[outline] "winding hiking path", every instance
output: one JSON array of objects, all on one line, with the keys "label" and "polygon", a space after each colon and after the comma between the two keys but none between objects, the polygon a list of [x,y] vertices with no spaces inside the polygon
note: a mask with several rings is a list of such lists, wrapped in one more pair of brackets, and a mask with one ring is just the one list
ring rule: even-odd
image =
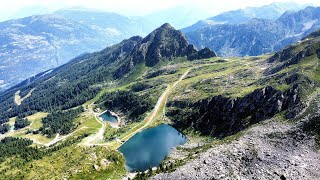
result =
[{"label": "winding hiking path", "polygon": [[60,134],[57,134],[55,138],[51,141],[44,145],[48,147],[58,142],[63,141],[74,134],[75,133],[83,129],[89,128],[85,126],[84,126],[80,128],[67,135],[63,136],[60,136]]},{"label": "winding hiking path", "polygon": [[187,75],[191,69],[190,67],[179,79],[179,80],[174,83],[171,85],[169,85],[160,97],[157,102],[153,110],[143,121],[144,125],[137,129],[130,132],[120,139],[123,142],[127,141],[129,139],[137,133],[139,132],[148,126],[153,122],[155,118],[159,113],[163,111],[169,95],[179,82],[181,82]]},{"label": "winding hiking path", "polygon": [[101,127],[97,133],[91,136],[83,143],[82,144],[86,146],[89,146],[96,145],[92,142],[99,140],[101,140],[102,141],[104,137],[103,137],[105,130],[106,126],[105,122],[102,122],[98,117],[98,113],[95,113],[93,110],[92,106],[94,103],[94,102],[89,105],[88,106],[88,110],[90,114],[94,115],[95,118],[97,122],[101,124]]},{"label": "winding hiking path", "polygon": [[56,134],[56,137],[51,141],[47,143],[42,143],[34,139],[30,139],[36,144],[42,145],[48,147],[61,141],[63,141],[74,134],[75,133],[83,129],[89,128],[85,126],[83,127],[82,127],[76,130],[69,134],[62,136],[59,135],[61,134]]}]

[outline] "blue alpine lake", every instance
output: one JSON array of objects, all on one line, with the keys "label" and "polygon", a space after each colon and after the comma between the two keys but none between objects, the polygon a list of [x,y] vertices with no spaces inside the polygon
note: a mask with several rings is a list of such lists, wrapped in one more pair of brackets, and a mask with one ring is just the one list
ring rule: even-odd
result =
[{"label": "blue alpine lake", "polygon": [[136,134],[117,149],[124,155],[126,163],[126,167],[128,171],[132,172],[133,171],[142,171],[146,170],[150,167],[154,167],[159,165],[164,158],[170,153],[171,148],[175,147],[179,145],[183,145],[187,141],[186,137],[170,125],[165,124],[161,124],[153,128],[149,128],[142,131]]},{"label": "blue alpine lake", "polygon": [[112,115],[110,111],[107,111],[105,112],[98,117],[101,117],[104,121],[108,121],[112,123],[117,123],[118,121],[117,117],[113,115]]}]

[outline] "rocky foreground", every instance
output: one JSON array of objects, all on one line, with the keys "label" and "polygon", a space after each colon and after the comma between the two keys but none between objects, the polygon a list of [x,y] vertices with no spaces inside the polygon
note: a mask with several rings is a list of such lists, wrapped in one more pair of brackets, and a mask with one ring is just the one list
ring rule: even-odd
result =
[{"label": "rocky foreground", "polygon": [[[194,160],[178,168],[173,173],[162,173],[155,176],[151,179],[271,179],[297,179],[318,179],[320,176],[320,153],[316,146],[315,137],[302,130],[304,126],[312,117],[319,116],[320,112],[320,95],[318,95],[306,111],[299,116],[295,120],[283,121],[279,117],[275,117],[269,120],[265,121],[246,130],[243,136],[233,142],[212,147],[207,151],[201,154]],[[309,112],[313,112],[311,116]]]}]

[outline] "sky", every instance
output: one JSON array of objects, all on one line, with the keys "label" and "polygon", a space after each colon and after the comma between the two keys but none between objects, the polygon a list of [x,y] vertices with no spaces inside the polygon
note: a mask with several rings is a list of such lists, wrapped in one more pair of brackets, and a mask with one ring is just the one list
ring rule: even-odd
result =
[{"label": "sky", "polygon": [[[140,16],[178,6],[197,8],[214,15],[225,11],[243,8],[250,6],[260,6],[273,3],[271,2],[288,2],[288,0],[0,0],[1,4],[0,9],[0,20],[4,20],[21,16],[26,16],[29,12],[40,13],[51,12],[58,9],[74,7],[82,7],[114,12],[128,16]],[[320,0],[289,0],[290,2],[303,3],[308,3],[320,6]]]}]

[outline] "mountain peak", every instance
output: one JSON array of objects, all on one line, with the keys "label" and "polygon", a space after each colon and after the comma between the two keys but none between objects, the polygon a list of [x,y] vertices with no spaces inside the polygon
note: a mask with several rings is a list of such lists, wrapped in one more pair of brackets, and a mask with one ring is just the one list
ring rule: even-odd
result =
[{"label": "mountain peak", "polygon": [[153,31],[146,37],[144,38],[144,42],[151,41],[153,41],[155,37],[156,38],[170,38],[168,39],[175,38],[183,38],[185,39],[181,32],[178,30],[177,30],[172,26],[168,23],[165,23]]},{"label": "mountain peak", "polygon": [[163,23],[165,24],[161,25],[159,29],[176,29],[172,26],[170,25],[172,24],[167,23]]},{"label": "mountain peak", "polygon": [[161,26],[152,32],[136,45],[133,50],[127,58],[128,61],[125,63],[114,73],[114,77],[117,78],[121,77],[132,70],[134,66],[141,63],[145,63],[145,65],[150,67],[154,66],[160,62],[166,60],[172,60],[177,57],[186,57],[190,60],[206,58],[215,57],[216,55],[214,52],[206,48],[198,52],[193,45],[189,44],[184,36],[181,31],[174,29],[170,24],[166,23]]},{"label": "mountain peak", "polygon": [[189,44],[186,39],[181,32],[173,28],[169,23],[166,23],[161,26],[152,32],[146,37],[144,38],[140,47],[139,48],[139,52],[137,58],[146,60],[146,66],[153,66],[157,64],[162,59],[171,59],[175,57],[184,56],[189,55],[188,51],[192,49],[188,48]]}]

